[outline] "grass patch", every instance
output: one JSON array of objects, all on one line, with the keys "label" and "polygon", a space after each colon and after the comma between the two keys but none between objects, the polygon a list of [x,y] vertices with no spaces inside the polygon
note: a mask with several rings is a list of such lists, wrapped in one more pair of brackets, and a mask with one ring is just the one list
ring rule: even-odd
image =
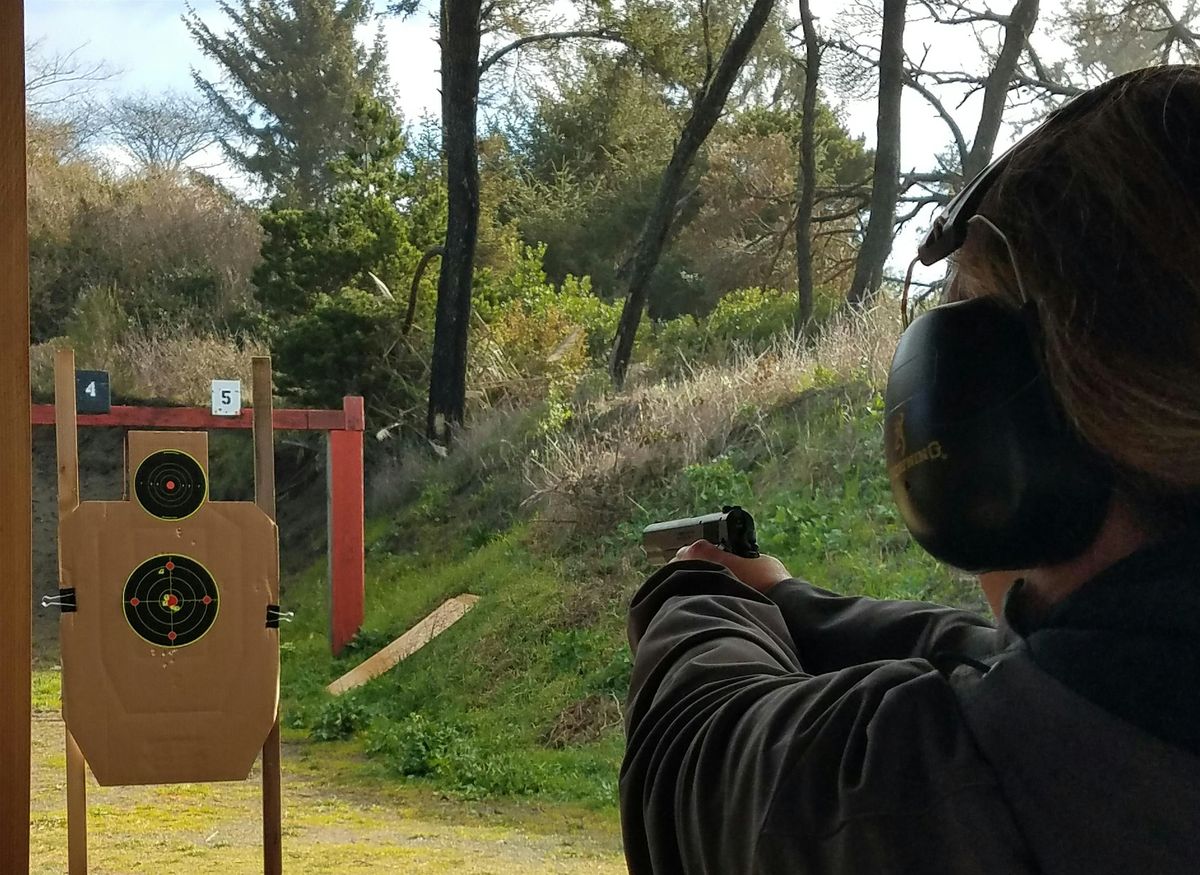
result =
[{"label": "grass patch", "polygon": [[32,710],[36,713],[56,713],[61,711],[61,668],[55,667],[34,669],[32,679]]},{"label": "grass patch", "polygon": [[[353,737],[395,773],[451,790],[464,797],[525,796],[611,806],[617,797],[615,763],[621,753],[618,726],[606,726],[600,742],[579,747],[542,745],[560,712],[599,690],[624,693],[627,670],[616,609],[608,628],[574,630],[561,625],[562,563],[536,557],[522,541],[523,531],[517,529],[476,550],[465,550],[458,558],[421,556],[419,552],[372,556],[366,627],[342,659],[330,658],[321,615],[316,623],[296,627],[285,643],[285,720],[290,727],[307,729],[313,738],[325,741]],[[323,685],[419,621],[442,601],[465,591],[481,596],[480,604],[459,623],[390,672],[358,690],[334,699],[324,692]]]}]

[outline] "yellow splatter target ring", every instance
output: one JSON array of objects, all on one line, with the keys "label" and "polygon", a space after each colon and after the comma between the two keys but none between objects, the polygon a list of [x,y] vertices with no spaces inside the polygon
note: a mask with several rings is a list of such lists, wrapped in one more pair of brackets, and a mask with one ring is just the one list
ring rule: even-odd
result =
[{"label": "yellow splatter target ring", "polygon": [[163,554],[151,558],[139,565],[129,577],[123,591],[123,613],[132,631],[148,643],[165,648],[181,648],[197,642],[212,628],[219,612],[219,595],[216,583],[208,569],[195,559],[177,554]]}]

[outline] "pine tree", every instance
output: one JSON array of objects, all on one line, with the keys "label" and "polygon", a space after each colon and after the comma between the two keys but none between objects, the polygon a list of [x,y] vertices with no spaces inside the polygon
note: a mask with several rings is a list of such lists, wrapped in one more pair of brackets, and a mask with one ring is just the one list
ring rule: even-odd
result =
[{"label": "pine tree", "polygon": [[216,33],[190,5],[184,17],[185,25],[204,53],[221,65],[222,81],[214,84],[193,70],[194,82],[216,111],[228,122],[233,133],[221,140],[229,159],[288,205],[304,208],[322,203],[332,183],[328,163],[346,151],[351,142],[354,111],[358,97],[380,95],[386,82],[383,38],[379,34],[369,49],[357,41],[354,30],[372,15],[371,0],[222,0],[217,4],[233,25],[226,33]]}]

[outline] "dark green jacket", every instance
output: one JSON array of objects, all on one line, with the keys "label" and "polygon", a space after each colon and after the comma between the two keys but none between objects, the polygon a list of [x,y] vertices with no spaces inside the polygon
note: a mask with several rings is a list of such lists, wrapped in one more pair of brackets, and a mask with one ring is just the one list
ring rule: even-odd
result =
[{"label": "dark green jacket", "polygon": [[646,582],[631,604],[629,636],[636,655],[626,717],[628,744],[621,775],[621,807],[626,853],[632,875],[675,873],[1080,873],[1200,873],[1200,565],[1193,542],[1176,542],[1131,557],[1115,565],[1045,616],[1033,618],[1016,587],[1007,600],[1003,632],[968,612],[925,604],[842,597],[799,581],[786,581],[761,596],[712,563],[692,561],[670,564]]}]

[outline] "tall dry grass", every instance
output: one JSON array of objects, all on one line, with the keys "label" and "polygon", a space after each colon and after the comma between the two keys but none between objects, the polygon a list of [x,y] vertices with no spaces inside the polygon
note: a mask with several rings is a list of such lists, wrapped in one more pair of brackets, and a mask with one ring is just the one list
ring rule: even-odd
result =
[{"label": "tall dry grass", "polygon": [[[109,371],[114,395],[118,397],[184,405],[207,406],[211,400],[211,380],[216,379],[240,379],[247,388],[251,383],[251,360],[253,356],[267,354],[268,350],[260,342],[215,335],[196,336],[159,335],[136,331],[111,341],[89,338],[76,345],[77,367]],[[53,394],[53,365],[55,348],[72,344],[70,338],[60,338],[31,347],[31,379],[35,397],[48,398]]]},{"label": "tall dry grass", "polygon": [[527,501],[538,503],[546,517],[565,521],[627,515],[639,485],[659,479],[687,465],[712,459],[726,450],[736,432],[752,427],[769,412],[789,403],[819,383],[859,381],[880,389],[884,384],[901,325],[895,306],[879,306],[869,311],[842,314],[829,323],[812,344],[782,339],[765,353],[742,352],[725,364],[689,368],[683,378],[647,382],[618,393],[607,393],[575,408],[572,428],[546,442],[528,461],[526,476],[532,491]]}]

